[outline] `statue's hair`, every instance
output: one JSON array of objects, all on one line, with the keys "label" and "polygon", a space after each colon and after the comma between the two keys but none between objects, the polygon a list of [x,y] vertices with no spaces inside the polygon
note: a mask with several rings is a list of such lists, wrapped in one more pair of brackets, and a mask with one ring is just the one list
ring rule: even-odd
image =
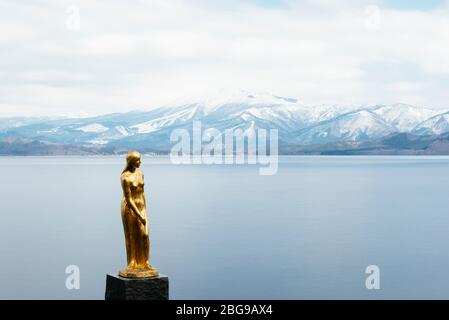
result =
[{"label": "statue's hair", "polygon": [[141,154],[139,152],[135,151],[132,151],[127,154],[126,161],[127,162],[125,167],[122,173],[122,174],[128,171],[130,171],[132,162],[141,158]]}]

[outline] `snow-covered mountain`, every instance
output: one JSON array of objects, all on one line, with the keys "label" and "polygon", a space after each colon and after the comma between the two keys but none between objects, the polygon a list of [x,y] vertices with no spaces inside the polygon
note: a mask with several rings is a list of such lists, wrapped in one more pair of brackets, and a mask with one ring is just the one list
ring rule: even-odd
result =
[{"label": "snow-covered mountain", "polygon": [[396,131],[401,132],[411,132],[417,125],[426,120],[444,111],[439,110],[439,111],[427,108],[419,107],[414,107],[409,105],[403,104],[396,104],[388,106],[379,106],[371,108],[372,112],[378,115],[387,123],[394,127]]},{"label": "snow-covered mountain", "polygon": [[280,144],[293,145],[311,145],[341,142],[357,142],[372,141],[396,133],[409,133],[420,136],[427,135],[437,135],[449,132],[449,110],[438,110],[402,104],[365,106],[305,105],[298,99],[263,93],[253,93],[245,91],[236,92],[187,100],[148,111],[137,111],[126,113],[76,119],[0,118],[0,141],[13,137],[22,141],[38,141],[44,143],[63,145],[75,145],[85,147],[101,147],[112,150],[135,148],[158,151],[166,151],[170,149],[170,133],[177,128],[184,128],[191,131],[193,120],[200,120],[204,129],[213,128],[223,131],[229,128],[246,130],[250,128],[278,129]]},{"label": "snow-covered mountain", "polygon": [[321,122],[311,127],[305,128],[296,138],[296,142],[304,144],[316,144],[340,141],[364,141],[381,137],[396,131],[395,127],[387,122],[380,116],[370,110],[365,109],[361,109],[338,116],[330,120]]},{"label": "snow-covered mountain", "polygon": [[416,134],[423,135],[430,135],[435,134],[437,135],[449,132],[449,112],[441,114],[438,114],[430,118],[413,128],[412,132]]}]

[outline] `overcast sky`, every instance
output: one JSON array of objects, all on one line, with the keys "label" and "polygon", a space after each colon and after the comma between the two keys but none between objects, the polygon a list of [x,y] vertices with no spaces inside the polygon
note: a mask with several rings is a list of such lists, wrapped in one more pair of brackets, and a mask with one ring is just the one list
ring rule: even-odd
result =
[{"label": "overcast sky", "polygon": [[388,0],[305,0],[301,1],[261,0],[222,1],[214,0],[181,1],[175,0],[94,1],[90,0],[0,0],[0,116],[23,115],[86,115],[154,108],[185,96],[194,96],[221,88],[239,88],[251,91],[262,91],[296,98],[307,104],[331,103],[336,104],[407,103],[438,108],[449,108],[449,2],[437,0],[424,1]]}]

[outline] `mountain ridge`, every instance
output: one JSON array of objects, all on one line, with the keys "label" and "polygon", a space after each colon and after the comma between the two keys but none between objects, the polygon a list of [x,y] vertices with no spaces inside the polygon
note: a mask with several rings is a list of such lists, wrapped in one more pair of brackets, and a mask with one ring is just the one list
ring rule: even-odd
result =
[{"label": "mountain ridge", "polygon": [[[256,129],[277,129],[279,133],[279,153],[284,154],[294,153],[300,150],[315,150],[314,152],[327,152],[332,145],[338,150],[345,146],[354,151],[369,146],[374,148],[390,135],[399,135],[405,133],[423,141],[445,139],[445,135],[449,130],[449,109],[439,110],[414,106],[405,104],[348,106],[325,105],[311,106],[303,104],[299,99],[266,94],[260,94],[241,91],[229,96],[223,95],[216,98],[205,97],[201,99],[184,102],[178,105],[168,105],[147,111],[133,111],[125,113],[114,113],[85,118],[46,118],[26,117],[0,118],[0,154],[7,155],[19,154],[13,146],[21,145],[22,155],[29,148],[29,154],[39,154],[36,149],[47,149],[50,154],[55,150],[59,152],[88,153],[114,154],[130,148],[155,153],[168,153],[171,147],[170,134],[174,129],[184,129],[191,132],[193,121],[201,121],[203,128],[215,128],[222,132],[227,129],[239,129],[246,130],[249,124]],[[385,140],[385,146],[395,149]],[[404,150],[399,146],[395,146],[399,150]]]}]

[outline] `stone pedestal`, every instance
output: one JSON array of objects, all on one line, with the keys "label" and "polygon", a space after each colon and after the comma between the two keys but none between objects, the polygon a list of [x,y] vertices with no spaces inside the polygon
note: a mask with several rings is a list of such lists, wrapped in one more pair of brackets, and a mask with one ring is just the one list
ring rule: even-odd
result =
[{"label": "stone pedestal", "polygon": [[139,278],[135,279],[119,277],[118,275],[108,274],[106,280],[106,288],[105,299],[108,300],[169,300],[169,280],[167,276],[162,275],[152,278]]}]

